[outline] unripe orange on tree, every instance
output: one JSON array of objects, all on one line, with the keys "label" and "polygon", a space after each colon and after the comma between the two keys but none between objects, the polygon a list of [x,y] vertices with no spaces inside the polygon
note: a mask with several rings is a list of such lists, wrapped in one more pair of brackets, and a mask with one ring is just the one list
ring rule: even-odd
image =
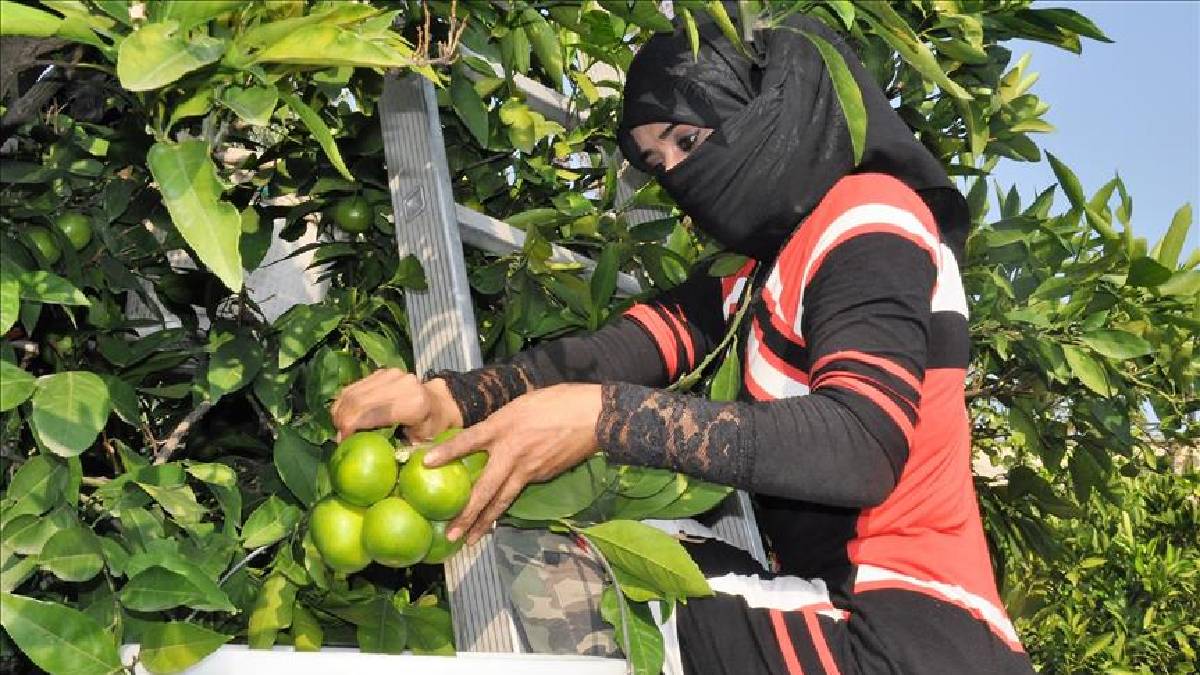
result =
[{"label": "unripe orange on tree", "polygon": [[369,230],[374,220],[374,213],[367,199],[360,196],[355,196],[342,199],[335,203],[332,212],[334,223],[346,233],[361,233]]},{"label": "unripe orange on tree", "polygon": [[360,431],[349,436],[339,444],[329,461],[330,478],[334,489],[340,497],[353,504],[360,506],[369,506],[387,496],[396,484],[398,469],[391,441],[384,434],[373,431]]},{"label": "unripe orange on tree", "polygon": [[93,232],[90,218],[80,212],[64,212],[55,221],[55,226],[67,237],[75,251],[80,251],[86,247],[91,240]]},{"label": "unripe orange on tree", "polygon": [[472,485],[467,469],[461,462],[453,461],[436,468],[424,467],[423,460],[426,450],[416,450],[400,470],[397,484],[400,495],[429,520],[447,520],[457,516],[469,499]]},{"label": "unripe orange on tree", "polygon": [[26,229],[26,233],[29,239],[51,266],[61,258],[61,251],[58,244],[49,229],[41,226],[32,226]]},{"label": "unripe orange on tree", "polygon": [[448,521],[434,521],[430,522],[432,529],[432,539],[429,549],[422,562],[428,564],[440,564],[463,547],[464,540],[461,536],[456,542],[449,541],[446,536]]},{"label": "unripe orange on tree", "polygon": [[367,566],[372,560],[363,545],[362,533],[366,509],[349,503],[335,496],[329,496],[319,502],[312,508],[309,527],[312,540],[325,563],[330,568],[347,574],[359,571]]},{"label": "unripe orange on tree", "polygon": [[422,561],[428,552],[433,538],[433,531],[429,522],[401,497],[389,497],[379,501],[367,509],[363,524],[362,537],[363,547],[375,562],[391,567],[407,567]]}]

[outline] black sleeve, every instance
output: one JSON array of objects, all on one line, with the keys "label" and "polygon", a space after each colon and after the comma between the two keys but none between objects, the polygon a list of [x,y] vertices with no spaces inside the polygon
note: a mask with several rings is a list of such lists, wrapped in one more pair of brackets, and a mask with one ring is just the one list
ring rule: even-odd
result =
[{"label": "black sleeve", "polygon": [[693,368],[722,340],[726,326],[721,307],[721,280],[708,274],[707,266],[703,266],[682,284],[646,302],[636,304],[615,321],[593,333],[556,339],[523,351],[505,362],[463,373],[444,371],[429,375],[445,380],[467,426],[478,423],[515,398],[533,389],[565,382],[594,383],[617,382],[661,388]]},{"label": "black sleeve", "polygon": [[829,253],[809,284],[804,295],[804,333],[808,341],[811,394],[762,402],[721,403],[629,384],[605,384],[597,436],[613,461],[666,468],[763,494],[839,506],[862,507],[880,504],[895,486],[906,460],[924,373],[930,306],[936,268],[929,252],[900,237],[888,234],[867,234],[849,239]]}]

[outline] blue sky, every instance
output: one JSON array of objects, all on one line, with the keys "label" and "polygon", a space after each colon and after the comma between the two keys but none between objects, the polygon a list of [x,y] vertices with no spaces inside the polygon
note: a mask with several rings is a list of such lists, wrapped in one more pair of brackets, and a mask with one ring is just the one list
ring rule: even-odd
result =
[{"label": "blue sky", "polygon": [[[1057,1],[1034,5],[1071,7],[1092,19],[1115,43],[1109,44],[1085,40],[1082,56],[1034,42],[1012,41],[1004,44],[1014,51],[1014,60],[1027,51],[1033,54],[1028,70],[1042,75],[1032,91],[1052,106],[1044,118],[1058,128],[1054,133],[1033,135],[1033,140],[1070,166],[1078,175],[1088,196],[1119,171],[1134,201],[1132,225],[1135,235],[1146,237],[1151,246],[1162,236],[1179,206],[1190,201],[1196,217],[1200,208],[1200,3],[1195,0],[1153,1]],[[1003,187],[1015,184],[1025,204],[1055,179],[1046,159],[1034,164],[1002,160],[994,175]],[[1200,245],[1200,218],[1195,218],[1184,254]]]}]

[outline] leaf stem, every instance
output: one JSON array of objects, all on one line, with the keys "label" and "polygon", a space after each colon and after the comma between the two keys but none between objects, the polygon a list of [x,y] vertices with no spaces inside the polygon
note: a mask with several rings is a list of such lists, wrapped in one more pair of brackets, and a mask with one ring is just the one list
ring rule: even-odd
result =
[{"label": "leaf stem", "polygon": [[630,636],[631,626],[629,622],[626,599],[613,569],[601,551],[584,532],[567,521],[562,522],[588,545],[589,552],[600,562],[612,583],[616,595],[622,623],[622,635],[623,649],[627,663],[627,672],[631,674],[634,672]]}]

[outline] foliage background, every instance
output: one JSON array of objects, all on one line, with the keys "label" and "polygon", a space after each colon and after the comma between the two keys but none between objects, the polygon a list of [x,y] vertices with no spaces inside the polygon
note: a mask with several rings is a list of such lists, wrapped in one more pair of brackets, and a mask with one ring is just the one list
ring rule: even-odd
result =
[{"label": "foliage background", "polygon": [[[139,641],[154,648],[146,663],[167,672],[232,638],[258,644],[355,642],[367,650],[445,652],[450,634],[437,568],[343,579],[328,574],[304,536],[304,509],[328,488],[320,461],[332,444],[326,402],[365,369],[410,364],[403,292],[426,284],[418,265],[396,256],[375,103],[385,67],[417,69],[436,80],[457,201],[525,230],[525,249],[503,258],[466,250],[485,358],[502,358],[533,342],[600,325],[629,301],[612,292],[616,269],[634,273],[649,292],[679,283],[693,265],[719,253],[677,215],[632,227],[616,201],[617,166],[611,162],[618,87],[596,64],[623,71],[632,45],[670,24],[653,4],[624,2],[431,5],[431,37],[465,47],[451,66],[429,52],[419,3],[28,1],[0,5],[3,62],[0,176],[0,351],[3,514],[0,558],[5,662],[61,670],[65,652],[88,673],[116,669],[115,644]],[[1185,205],[1159,243],[1135,237],[1132,200],[1118,178],[1087,192],[1067,165],[1039,150],[1032,134],[1049,131],[1031,65],[1004,46],[1019,37],[1075,51],[1106,36],[1081,14],[1023,2],[801,2],[674,4],[677,11],[732,19],[806,11],[844,33],[921,140],[966,184],[975,223],[963,272],[972,307],[973,355],[969,400],[976,427],[978,484],[1003,596],[1036,663],[1047,671],[1188,672],[1199,638],[1196,469],[1185,460],[1197,444],[1196,342],[1200,318],[1200,251],[1183,250],[1192,210]],[[268,321],[242,281],[262,260],[273,237],[292,241],[314,231],[316,242],[301,249],[331,286],[327,298]],[[1051,192],[1023,196],[988,180],[997,163],[1045,161],[1068,205],[1055,212]],[[576,116],[563,126],[534,112],[512,79],[519,72],[565,93]],[[367,198],[377,213],[369,233],[349,236],[330,226],[328,207],[353,194]],[[95,236],[77,252],[51,223],[66,210],[86,213]],[[548,261],[552,242],[601,260],[597,275]],[[53,263],[30,238],[33,226],[46,226],[63,256]],[[651,185],[632,205],[670,206]],[[159,314],[139,320],[126,311],[132,296]],[[675,484],[635,498],[679,498],[687,488]],[[182,323],[165,329],[168,311]]]}]

